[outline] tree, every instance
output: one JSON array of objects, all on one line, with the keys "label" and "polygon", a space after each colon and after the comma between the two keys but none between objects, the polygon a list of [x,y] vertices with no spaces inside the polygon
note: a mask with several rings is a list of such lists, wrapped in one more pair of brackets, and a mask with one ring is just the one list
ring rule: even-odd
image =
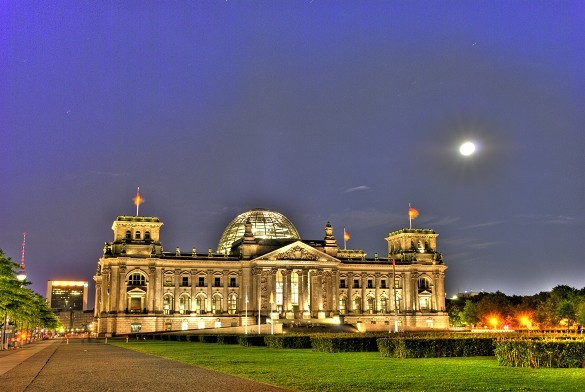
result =
[{"label": "tree", "polygon": [[473,327],[479,322],[480,318],[478,312],[478,307],[474,302],[470,300],[466,300],[465,305],[462,312],[460,312],[459,317],[462,323]]}]

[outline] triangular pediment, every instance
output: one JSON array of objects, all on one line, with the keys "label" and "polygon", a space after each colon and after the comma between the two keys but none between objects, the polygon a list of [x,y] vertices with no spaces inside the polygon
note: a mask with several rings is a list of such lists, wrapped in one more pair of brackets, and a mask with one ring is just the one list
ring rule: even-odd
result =
[{"label": "triangular pediment", "polygon": [[306,244],[301,241],[297,241],[291,244],[290,244],[254,259],[253,261],[290,262],[301,262],[324,263],[339,263],[338,259],[329,255]]},{"label": "triangular pediment", "polygon": [[135,287],[130,290],[127,290],[127,294],[144,295],[146,294],[146,291],[138,287]]}]

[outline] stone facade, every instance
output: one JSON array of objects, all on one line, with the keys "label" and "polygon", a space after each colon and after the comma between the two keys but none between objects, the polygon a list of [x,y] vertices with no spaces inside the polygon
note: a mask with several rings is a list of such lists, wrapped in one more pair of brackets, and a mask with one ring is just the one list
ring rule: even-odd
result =
[{"label": "stone facade", "polygon": [[[446,267],[436,247],[437,234],[433,230],[419,229],[402,229],[388,234],[388,257],[367,258],[363,251],[338,249],[331,224],[326,225],[324,239],[312,241],[295,238],[272,238],[255,236],[255,221],[245,220],[242,237],[236,240],[229,251],[199,253],[194,249],[186,254],[177,249],[173,252],[164,251],[160,238],[161,221],[157,217],[119,216],[113,224],[114,241],[106,243],[94,279],[96,284],[94,329],[99,335],[174,330],[232,327],[255,323],[260,317],[261,323],[290,324],[319,324],[350,323],[362,330],[407,329],[448,329],[448,316],[445,310],[444,280]],[[278,213],[264,210],[266,214]]]}]

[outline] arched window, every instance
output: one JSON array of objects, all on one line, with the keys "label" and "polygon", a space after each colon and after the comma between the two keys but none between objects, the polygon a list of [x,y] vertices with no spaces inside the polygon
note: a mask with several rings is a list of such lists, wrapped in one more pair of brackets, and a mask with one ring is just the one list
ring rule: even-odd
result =
[{"label": "arched window", "polygon": [[149,240],[151,239],[150,234],[150,232],[149,231],[145,231],[144,238],[145,240]]},{"label": "arched window", "polygon": [[144,286],[146,281],[144,275],[140,273],[136,272],[129,275],[128,280],[128,285],[131,286]]},{"label": "arched window", "polygon": [[383,313],[387,313],[388,311],[388,297],[384,295],[383,294],[380,298],[380,311]]},{"label": "arched window", "polygon": [[217,293],[213,295],[212,300],[212,312],[215,314],[219,314],[222,312],[222,308],[223,298],[219,293]]},{"label": "arched window", "polygon": [[174,310],[174,301],[173,296],[169,293],[168,293],[163,296],[163,313],[167,315],[172,314]]},{"label": "arched window", "polygon": [[375,297],[373,295],[369,295],[367,298],[367,302],[368,310],[367,308],[368,313],[372,314],[375,313],[376,309]]},{"label": "arched window", "polygon": [[230,294],[228,297],[228,313],[231,314],[235,314],[237,311],[237,296],[234,294]]},{"label": "arched window", "polygon": [[140,231],[136,231],[135,234],[135,238],[136,240],[140,240],[141,238],[141,233]]},{"label": "arched window", "polygon": [[419,293],[423,291],[429,291],[430,286],[429,281],[425,278],[419,278],[418,281],[418,289]]},{"label": "arched window", "polygon": [[339,299],[339,310],[341,314],[346,314],[347,312],[347,298],[345,295],[341,295]]},{"label": "arched window", "polygon": [[357,295],[353,298],[353,309],[355,313],[361,313],[362,311],[362,306],[361,302],[362,300],[361,296]]},{"label": "arched window", "polygon": [[206,297],[205,295],[201,293],[196,296],[195,309],[197,314],[204,314],[206,311]]},{"label": "arched window", "polygon": [[191,308],[191,299],[189,295],[187,294],[182,294],[179,300],[179,313],[182,314],[187,314],[190,312]]},{"label": "arched window", "polygon": [[130,240],[132,239],[132,235],[130,230],[126,231],[125,235],[125,239]]}]

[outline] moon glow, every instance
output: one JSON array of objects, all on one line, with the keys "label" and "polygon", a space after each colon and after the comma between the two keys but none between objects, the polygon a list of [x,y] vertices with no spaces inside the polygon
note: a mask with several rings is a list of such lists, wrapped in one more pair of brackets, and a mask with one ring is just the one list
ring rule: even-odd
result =
[{"label": "moon glow", "polygon": [[475,144],[473,142],[469,142],[469,141],[462,144],[461,145],[459,149],[460,154],[464,156],[469,156],[473,154],[475,152],[476,148]]}]

